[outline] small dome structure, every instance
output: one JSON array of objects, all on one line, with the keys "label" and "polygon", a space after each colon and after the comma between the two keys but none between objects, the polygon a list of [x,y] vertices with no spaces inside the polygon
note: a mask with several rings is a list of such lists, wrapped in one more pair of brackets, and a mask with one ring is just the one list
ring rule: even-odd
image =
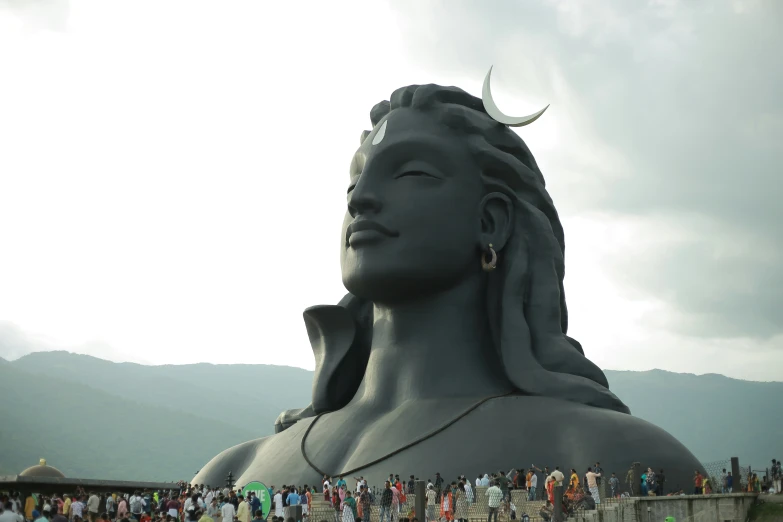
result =
[{"label": "small dome structure", "polygon": [[59,478],[66,478],[62,472],[55,468],[46,464],[46,460],[42,458],[39,462],[39,465],[30,467],[21,472],[19,476],[26,477],[36,477]]}]

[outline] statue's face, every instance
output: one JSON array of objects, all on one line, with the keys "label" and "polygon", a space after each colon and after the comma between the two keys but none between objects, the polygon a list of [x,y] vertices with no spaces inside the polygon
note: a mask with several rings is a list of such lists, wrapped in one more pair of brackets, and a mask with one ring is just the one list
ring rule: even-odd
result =
[{"label": "statue's face", "polygon": [[427,114],[411,109],[396,109],[380,122],[355,154],[351,167],[346,213],[341,236],[341,262],[343,283],[350,293],[377,303],[392,303],[450,288],[470,273],[480,269],[479,235],[481,227],[480,204],[484,191],[479,169],[459,136]]}]

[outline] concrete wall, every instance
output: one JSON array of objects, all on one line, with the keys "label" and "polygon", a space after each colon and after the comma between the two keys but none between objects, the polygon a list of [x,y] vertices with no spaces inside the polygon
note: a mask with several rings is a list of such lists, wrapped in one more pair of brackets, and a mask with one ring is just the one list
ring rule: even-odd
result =
[{"label": "concrete wall", "polygon": [[[571,517],[567,521],[588,522],[663,522],[667,516],[673,516],[677,522],[706,522],[745,521],[749,510],[756,500],[756,494],[741,493],[726,495],[665,497],[642,497],[622,499],[605,499],[595,511],[579,512],[576,517]],[[544,502],[539,500],[528,502],[520,492],[515,495],[512,491],[512,501],[517,508],[518,521],[523,513],[527,513],[533,522],[541,520],[538,514]],[[487,518],[487,499],[484,493],[486,488],[478,488],[475,503],[468,508],[468,522],[484,522]],[[323,502],[321,494],[314,497],[310,522],[334,521],[334,510],[329,503]],[[415,495],[407,495],[407,504],[401,507],[399,518],[405,517],[413,508],[415,501]],[[372,507],[372,522],[379,522],[379,508],[377,504]],[[510,522],[507,514],[501,514],[498,522]],[[436,510],[436,516],[439,516],[439,506]],[[419,517],[420,522],[424,522],[424,517]]]},{"label": "concrete wall", "polygon": [[672,497],[646,497],[627,499],[621,502],[610,502],[602,504],[597,510],[581,513],[574,519],[580,522],[662,522],[671,515],[678,522],[706,522],[745,521],[749,510],[756,501],[756,494],[742,493],[740,494]]}]

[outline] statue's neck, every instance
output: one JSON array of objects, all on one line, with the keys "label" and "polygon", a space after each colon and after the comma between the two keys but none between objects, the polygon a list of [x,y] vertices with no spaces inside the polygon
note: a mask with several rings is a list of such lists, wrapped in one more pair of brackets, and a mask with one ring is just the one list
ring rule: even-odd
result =
[{"label": "statue's neck", "polygon": [[511,387],[505,376],[492,341],[486,308],[486,285],[481,273],[446,291],[408,302],[391,305],[375,305],[371,351],[364,379],[353,402],[371,402],[374,406],[391,409],[408,400],[459,398],[466,397],[478,399],[507,392]]}]

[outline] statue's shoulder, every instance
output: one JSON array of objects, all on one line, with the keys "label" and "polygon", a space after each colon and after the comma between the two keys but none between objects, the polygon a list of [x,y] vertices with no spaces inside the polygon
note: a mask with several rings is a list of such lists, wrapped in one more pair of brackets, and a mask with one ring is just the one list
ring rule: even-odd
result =
[{"label": "statue's shoulder", "polygon": [[530,447],[538,448],[535,453],[542,455],[542,462],[580,469],[600,461],[605,470],[625,471],[632,462],[640,462],[644,465],[659,468],[682,468],[692,470],[702,466],[688,449],[669,433],[654,424],[632,415],[554,398],[527,396],[510,396],[490,400],[479,408],[474,419],[476,426],[494,424],[505,437],[516,436],[520,442],[520,458],[529,452]]},{"label": "statue's shoulder", "polygon": [[193,484],[206,484],[211,485],[224,484],[228,473],[231,472],[235,479],[248,467],[248,463],[251,462],[256,454],[274,436],[268,436],[239,444],[223,451],[211,459],[198,473],[191,482]]}]

